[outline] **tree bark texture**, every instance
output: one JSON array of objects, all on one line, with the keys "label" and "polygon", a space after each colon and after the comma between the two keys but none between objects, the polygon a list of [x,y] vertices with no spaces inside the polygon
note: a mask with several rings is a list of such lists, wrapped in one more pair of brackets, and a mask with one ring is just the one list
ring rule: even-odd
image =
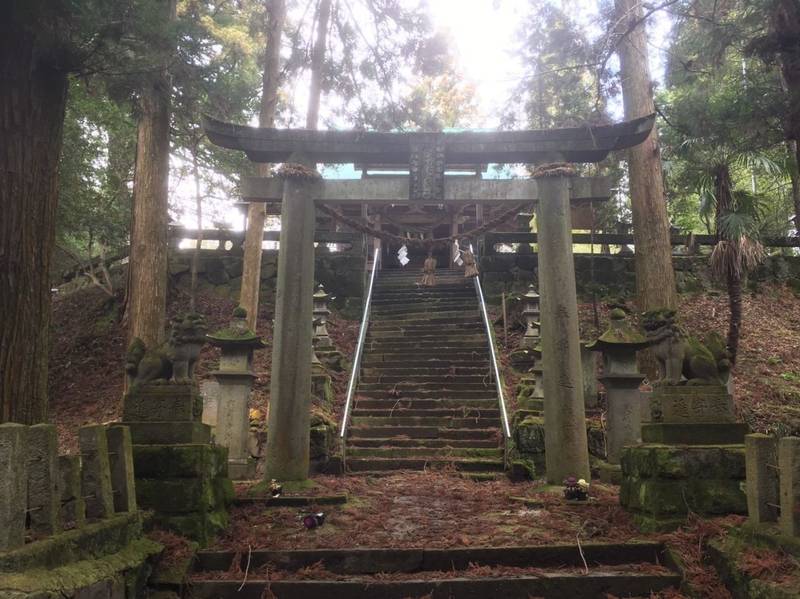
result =
[{"label": "tree bark texture", "polygon": [[321,96],[321,88],[324,66],[325,53],[331,8],[331,0],[321,0],[319,7],[317,22],[317,36],[312,53],[311,78],[306,124],[306,129],[317,129],[318,125]]},{"label": "tree bark texture", "polygon": [[[244,249],[242,284],[240,295],[240,304],[247,312],[247,322],[252,331],[256,329],[258,320],[261,266],[262,259],[263,233],[266,217],[266,205],[262,202],[255,202],[248,205],[248,215]],[[282,33],[286,12],[285,0],[274,0],[269,4],[267,14],[265,64],[262,79],[262,96],[259,123],[261,127],[273,127],[276,113],[280,80],[280,52]],[[258,164],[258,176],[267,177],[270,173],[270,164]]]},{"label": "tree bark texture", "polygon": [[[645,142],[629,151],[629,174],[631,203],[634,231],[636,285],[639,308],[644,311],[662,308],[676,308],[677,299],[669,233],[669,223],[666,205],[657,130],[655,127]],[[646,32],[640,0],[615,0],[615,4],[619,30],[617,34],[623,36],[618,46],[624,105],[625,119],[631,119],[655,113],[652,87],[648,62]]]},{"label": "tree bark texture", "polygon": [[[725,275],[729,304],[729,326],[726,344],[731,356],[731,363],[735,365],[738,349],[742,317],[742,270],[733,265],[741,265],[741,256],[732,254],[726,262]],[[714,171],[715,195],[716,200],[715,215],[715,234],[718,242],[730,240],[723,227],[723,217],[730,212],[733,204],[733,186],[729,164],[719,164]],[[729,245],[727,252],[738,252],[737,246]]]},{"label": "tree bark texture", "polygon": [[[145,76],[139,95],[139,115],[136,160],[134,176],[128,303],[129,339],[140,338],[148,348],[163,342],[166,308],[168,235],[168,200],[171,84],[165,55],[163,66]],[[162,0],[165,18],[174,19],[175,11],[174,0]]]},{"label": "tree bark texture", "polygon": [[47,421],[47,374],[49,347],[50,301],[49,275],[51,251],[54,241],[58,172],[58,167],[67,94],[67,73],[58,66],[63,57],[53,44],[51,24],[32,21],[37,11],[28,6],[26,11],[13,3],[0,20],[0,422],[37,423]]}]

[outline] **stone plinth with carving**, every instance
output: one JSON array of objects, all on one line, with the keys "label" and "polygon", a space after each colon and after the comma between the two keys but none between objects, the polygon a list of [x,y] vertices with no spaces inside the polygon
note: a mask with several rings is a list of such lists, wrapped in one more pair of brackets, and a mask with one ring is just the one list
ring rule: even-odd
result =
[{"label": "stone plinth with carving", "polygon": [[674,528],[683,523],[690,512],[705,516],[747,513],[746,495],[742,488],[745,476],[744,424],[735,422],[731,397],[723,385],[662,385],[654,390],[651,400],[651,423],[642,425],[642,445],[626,448],[621,461],[623,478],[620,493],[620,503],[634,513],[637,522],[644,530],[665,530]]}]

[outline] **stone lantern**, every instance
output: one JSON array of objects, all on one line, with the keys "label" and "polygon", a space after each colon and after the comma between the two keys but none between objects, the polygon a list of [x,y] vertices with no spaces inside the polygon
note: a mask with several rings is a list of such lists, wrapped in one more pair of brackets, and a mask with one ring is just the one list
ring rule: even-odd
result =
[{"label": "stone lantern", "polygon": [[313,339],[315,348],[322,350],[326,350],[332,348],[333,346],[327,330],[327,319],[330,313],[327,303],[330,296],[324,289],[323,285],[320,284],[313,296],[313,310],[314,326]]},{"label": "stone lantern", "polygon": [[603,357],[603,375],[599,380],[605,385],[607,398],[607,458],[611,467],[601,471],[601,478],[613,480],[618,478],[620,459],[624,446],[641,443],[641,402],[639,387],[644,377],[638,370],[636,356],[637,351],[646,347],[648,343],[644,335],[630,326],[622,309],[612,309],[610,327],[594,342],[586,346],[590,350],[601,352]]},{"label": "stone lantern", "polygon": [[231,479],[244,479],[253,478],[255,474],[255,463],[251,458],[248,451],[249,421],[248,403],[254,378],[253,367],[253,350],[265,348],[265,342],[247,327],[245,310],[240,307],[234,310],[233,317],[229,326],[207,336],[209,343],[221,349],[219,369],[212,373],[219,384],[217,423],[215,436],[217,444],[228,448],[228,470]]},{"label": "stone lantern", "polygon": [[540,336],[540,297],[531,283],[527,292],[523,297],[524,304],[522,314],[525,319],[526,329],[523,337],[521,341],[521,347],[526,348],[533,349],[539,344]]}]

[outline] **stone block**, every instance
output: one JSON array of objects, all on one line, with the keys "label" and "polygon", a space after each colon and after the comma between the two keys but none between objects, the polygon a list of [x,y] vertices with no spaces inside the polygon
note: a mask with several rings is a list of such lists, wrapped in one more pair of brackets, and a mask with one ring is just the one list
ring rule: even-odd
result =
[{"label": "stone block", "polygon": [[744,480],[745,476],[745,464],[744,449],[740,446],[678,446],[656,445],[639,445],[626,448],[621,461],[622,469],[626,476],[647,479],[682,479],[689,478],[704,479],[711,478]]},{"label": "stone block", "polygon": [[137,500],[144,509],[152,509],[160,514],[179,514],[202,513],[219,509],[223,509],[233,500],[233,489],[231,481],[227,478],[219,477],[212,479],[171,479],[167,480],[147,479],[137,479]]},{"label": "stone block", "polygon": [[334,431],[326,424],[321,426],[315,426],[310,428],[310,451],[309,455],[312,460],[325,458],[331,453],[330,450],[333,441]]},{"label": "stone block", "polygon": [[85,515],[86,509],[81,488],[81,461],[79,455],[63,455],[58,457],[58,492],[61,503],[61,520],[65,528],[69,529],[82,527],[85,523]]},{"label": "stone block", "polygon": [[658,387],[651,395],[652,417],[652,422],[675,423],[735,423],[735,418],[732,399],[723,386],[703,386],[684,385]]},{"label": "stone block", "polygon": [[180,422],[169,421],[165,422],[126,422],[131,432],[133,445],[166,444],[202,444],[209,443],[211,438],[210,427],[202,422]]},{"label": "stone block", "polygon": [[227,449],[223,447],[206,444],[187,444],[185,445],[138,445],[133,447],[133,456],[134,470],[138,479],[188,479],[201,478],[210,479],[226,475]]},{"label": "stone block", "polygon": [[81,480],[83,497],[86,503],[86,514],[88,518],[95,519],[108,518],[114,514],[114,505],[107,437],[106,432],[106,426],[102,425],[83,426],[79,430],[79,442],[81,457]]},{"label": "stone block", "polygon": [[747,498],[741,488],[740,481],[728,479],[690,479],[674,480],[652,479],[639,479],[623,477],[620,492],[620,502],[625,508],[652,518],[673,518],[687,515],[689,511],[704,516],[745,513],[747,509]]},{"label": "stone block", "polygon": [[20,546],[24,543],[27,501],[28,457],[27,441],[28,437],[28,427],[13,423],[0,424],[0,551],[7,551]]},{"label": "stone block", "polygon": [[775,522],[778,518],[779,485],[778,481],[777,438],[761,434],[752,434],[745,437],[748,510],[748,514],[751,522],[758,524],[765,522]]},{"label": "stone block", "polygon": [[133,512],[137,510],[131,437],[129,428],[125,426],[110,426],[107,431],[107,439],[109,450],[109,459],[115,512]]},{"label": "stone block", "polygon": [[622,481],[622,472],[620,464],[612,464],[605,462],[601,462],[597,467],[599,479],[604,483],[619,485]]},{"label": "stone block", "polygon": [[183,536],[190,538],[203,547],[208,545],[216,535],[227,528],[229,520],[227,512],[223,509],[189,515],[157,514],[154,518],[154,523]]},{"label": "stone block", "polygon": [[124,399],[123,415],[122,422],[201,421],[203,411],[203,400],[195,384],[163,384],[161,385],[147,385],[127,393]]},{"label": "stone block", "polygon": [[60,497],[58,493],[58,443],[56,426],[46,424],[38,424],[28,428],[28,504],[30,528],[33,532],[43,535],[51,535],[61,531],[60,510],[61,506]]},{"label": "stone block", "polygon": [[200,385],[200,391],[203,401],[203,405],[202,422],[212,427],[216,427],[218,416],[219,383],[214,380],[205,380]]},{"label": "stone block", "polygon": [[527,417],[514,427],[514,435],[517,449],[522,453],[544,453],[545,449],[545,437],[544,418],[531,417]]},{"label": "stone block", "polygon": [[688,423],[684,424],[674,423],[651,423],[642,425],[642,442],[647,443],[697,445],[707,445],[742,444],[747,433],[747,425],[743,423],[706,423],[696,424]]},{"label": "stone block", "polygon": [[796,537],[800,536],[800,437],[786,437],[779,440],[778,448],[778,463],[780,471],[780,485],[779,489],[781,510],[779,519],[781,531],[786,535]]}]

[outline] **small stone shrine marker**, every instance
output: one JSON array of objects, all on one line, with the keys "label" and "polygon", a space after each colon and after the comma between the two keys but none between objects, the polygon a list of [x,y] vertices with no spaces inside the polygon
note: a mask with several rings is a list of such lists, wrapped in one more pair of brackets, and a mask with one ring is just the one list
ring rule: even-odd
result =
[{"label": "small stone shrine marker", "polygon": [[646,337],[628,325],[625,312],[619,307],[610,312],[610,327],[594,342],[587,345],[587,349],[602,352],[603,360],[603,375],[600,379],[606,387],[607,401],[607,453],[608,465],[600,469],[601,479],[611,482],[619,482],[621,475],[620,460],[625,446],[637,444],[641,441],[641,400],[639,388],[644,376],[638,372],[636,352],[647,346]]},{"label": "small stone shrine marker", "polygon": [[215,436],[217,443],[228,448],[228,472],[231,479],[235,480],[252,479],[255,475],[255,462],[249,455],[248,442],[250,426],[248,404],[255,376],[253,372],[253,350],[262,349],[266,346],[259,336],[247,327],[246,312],[241,308],[236,308],[229,326],[208,335],[209,343],[221,349],[219,369],[212,373],[219,385],[217,399],[218,403]]}]

